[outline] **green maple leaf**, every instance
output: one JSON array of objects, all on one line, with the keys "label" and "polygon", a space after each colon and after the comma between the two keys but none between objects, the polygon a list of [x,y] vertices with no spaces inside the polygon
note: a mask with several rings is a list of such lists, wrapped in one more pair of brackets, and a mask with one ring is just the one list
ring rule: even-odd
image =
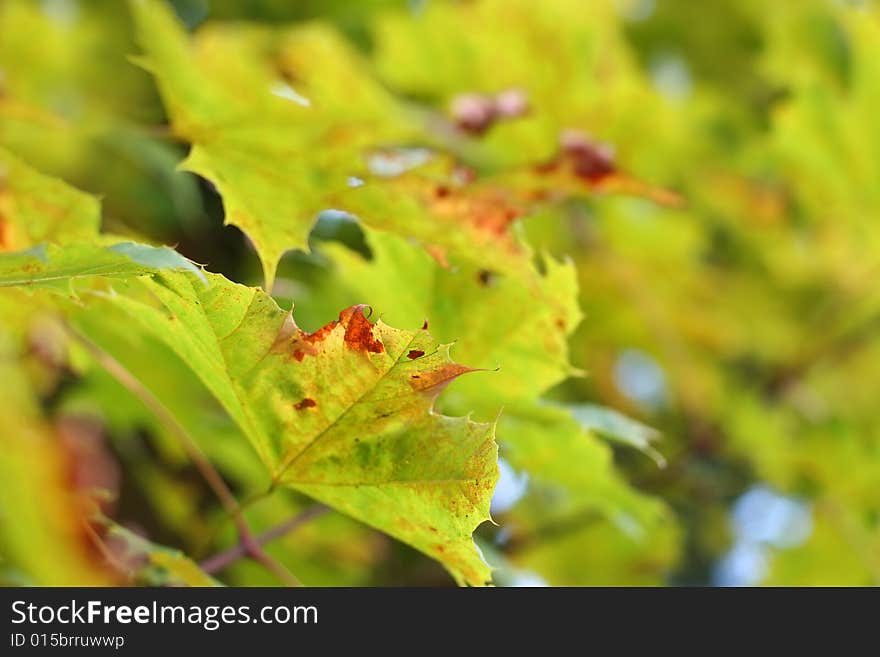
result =
[{"label": "green maple leaf", "polygon": [[[244,432],[266,466],[275,485],[290,486],[402,540],[440,561],[460,583],[484,584],[490,575],[471,538],[474,529],[488,518],[488,506],[497,477],[494,425],[438,415],[432,411],[433,400],[446,384],[469,370],[449,359],[449,345],[438,345],[426,331],[407,332],[367,320],[362,306],[349,308],[335,321],[309,335],[296,326],[291,316],[260,290],[235,284],[218,275],[208,273],[203,280],[192,274],[154,267],[152,277],[143,275],[143,265],[95,273],[94,254],[72,245],[70,257],[56,256],[65,267],[52,272],[50,258],[39,274],[45,279],[79,279],[100,274],[114,278],[142,274],[128,282],[116,281],[112,294],[79,292],[107,320],[121,310],[127,322],[164,342],[190,367]],[[0,281],[20,274],[22,256],[15,254],[0,255]],[[71,260],[82,255],[78,271]]]},{"label": "green maple leaf", "polygon": [[364,72],[364,66],[340,36],[328,28],[317,24],[278,33],[253,27],[210,26],[191,41],[167,5],[153,0],[132,0],[131,5],[145,55],[141,63],[154,74],[175,134],[193,145],[182,167],[210,179],[223,197],[226,223],[238,226],[252,239],[263,264],[268,289],[273,284],[277,261],[287,249],[307,249],[307,237],[318,213],[327,208],[327,197],[350,188],[350,177],[363,168],[362,151],[366,145],[408,134],[407,121],[389,95]]},{"label": "green maple leaf", "polygon": [[[118,242],[105,247],[90,243],[76,242],[62,247],[52,244],[39,244],[27,250],[0,254],[0,287],[27,286],[33,287],[50,286],[64,287],[72,281],[100,276],[124,279],[153,273],[159,269],[188,271],[205,280],[201,270],[193,263],[168,247],[159,247],[129,242]],[[95,242],[107,241],[96,236]]]},{"label": "green maple leaf", "polygon": [[610,447],[580,425],[566,409],[546,404],[522,403],[506,408],[498,426],[503,458],[514,470],[529,474],[529,485],[526,494],[500,521],[511,530],[511,561],[519,566],[536,570],[553,584],[566,585],[617,584],[653,584],[661,582],[678,555],[680,536],[669,508],[662,502],[632,488],[615,467]]},{"label": "green maple leaf", "polygon": [[458,580],[476,585],[488,580],[488,572],[475,550],[470,534],[488,517],[488,505],[496,478],[493,425],[437,415],[431,411],[432,400],[445,384],[468,370],[450,361],[448,345],[437,345],[424,330],[413,333],[394,329],[381,322],[371,325],[360,306],[345,310],[338,320],[311,334],[304,333],[266,294],[210,275],[207,289],[189,276],[165,275],[140,283],[161,306],[123,296],[117,301],[139,325],[163,339],[195,371],[248,436],[277,485],[287,485],[405,541],[444,563]]}]

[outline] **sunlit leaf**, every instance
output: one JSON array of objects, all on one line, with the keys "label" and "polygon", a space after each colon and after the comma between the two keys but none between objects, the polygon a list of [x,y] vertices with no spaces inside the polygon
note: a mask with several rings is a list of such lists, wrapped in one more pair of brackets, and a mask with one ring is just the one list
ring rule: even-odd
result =
[{"label": "sunlit leaf", "polygon": [[[435,414],[431,409],[434,397],[451,381],[469,370],[449,359],[449,345],[438,345],[426,331],[408,332],[394,329],[381,322],[372,325],[358,305],[342,312],[338,320],[309,335],[296,326],[291,316],[259,290],[230,283],[219,275],[208,275],[207,285],[196,276],[166,272],[133,281],[130,292],[100,299],[124,311],[135,325],[166,343],[196,374],[246,434],[269,471],[274,485],[289,485],[413,545],[442,562],[461,583],[484,584],[490,576],[471,539],[472,531],[488,517],[488,505],[497,475],[492,425]],[[48,271],[43,276],[60,278],[71,273]]]},{"label": "sunlit leaf", "polygon": [[[219,27],[201,31],[191,42],[169,8],[157,0],[134,0],[131,5],[146,55],[142,64],[155,74],[176,134],[193,145],[183,166],[213,181],[224,198],[226,222],[241,227],[254,243],[263,263],[267,283],[271,288],[278,259],[286,250],[307,248],[307,237],[319,211],[326,209],[328,195],[349,189],[351,177],[363,168],[361,149],[367,144],[407,134],[406,123],[400,110],[378,84],[370,80],[354,51],[332,30],[320,24],[280,33],[256,28]],[[310,67],[315,60],[322,62],[320,73]]]},{"label": "sunlit leaf", "polygon": [[567,360],[567,337],[581,319],[575,300],[576,288],[571,265],[546,259],[546,273],[540,274],[528,259],[523,262],[524,270],[499,272],[473,262],[456,263],[452,268],[443,267],[426,252],[403,239],[385,234],[370,232],[367,240],[371,253],[370,260],[345,248],[330,244],[323,247],[338,268],[336,284],[348,290],[351,298],[365,301],[382,310],[383,318],[400,325],[417,325],[424,321],[435,334],[448,341],[459,340],[457,351],[466,362],[493,371],[468,377],[455,387],[455,395],[466,397],[466,404],[480,405],[485,412],[496,413],[502,404],[515,400],[532,399],[574,372]]}]

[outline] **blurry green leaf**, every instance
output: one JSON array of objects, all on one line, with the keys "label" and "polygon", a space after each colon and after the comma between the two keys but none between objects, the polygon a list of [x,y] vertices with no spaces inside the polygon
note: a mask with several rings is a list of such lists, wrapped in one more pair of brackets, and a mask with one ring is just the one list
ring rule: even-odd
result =
[{"label": "blurry green leaf", "polygon": [[220,586],[218,582],[201,570],[199,566],[179,551],[160,546],[114,523],[110,523],[103,537],[118,560],[129,570],[129,574],[134,580],[150,586],[178,586],[207,587]]},{"label": "blurry green leaf", "polygon": [[510,563],[537,573],[556,585],[641,585],[662,583],[678,554],[680,541],[677,527],[669,510],[662,502],[634,490],[614,467],[610,448],[588,432],[566,411],[553,405],[513,405],[500,419],[498,429],[503,458],[517,470],[529,474],[529,489],[524,498],[498,520],[504,534]]},{"label": "blurry green leaf", "polygon": [[157,239],[170,239],[173,233],[197,218],[201,208],[195,177],[176,173],[173,166],[179,158],[179,147],[166,141],[157,126],[163,115],[149,75],[126,59],[135,49],[126,3],[76,2],[39,3],[28,0],[9,0],[0,7],[0,21],[4,37],[0,46],[0,143],[42,171],[58,176],[103,198],[108,223],[120,224]]},{"label": "blurry green leaf", "polygon": [[626,531],[635,535],[643,534],[646,527],[665,513],[662,504],[643,495],[631,488],[614,468],[611,449],[592,434],[582,429],[578,422],[565,410],[549,405],[528,404],[512,406],[500,419],[498,431],[502,441],[504,458],[516,469],[528,473],[537,485],[562,490],[562,495],[547,515],[547,519],[580,512],[588,508],[599,510],[613,520],[618,520]]},{"label": "blurry green leaf", "polygon": [[651,444],[659,439],[660,435],[658,431],[609,408],[592,404],[580,404],[566,406],[573,416],[583,428],[615,441],[632,446],[651,457],[659,467],[665,467],[666,462],[662,454]]},{"label": "blurry green leaf", "polygon": [[216,26],[202,30],[191,42],[168,6],[155,0],[132,0],[131,6],[146,55],[142,64],[155,74],[176,135],[192,143],[192,150],[182,166],[213,181],[224,199],[226,223],[237,225],[253,240],[262,261],[267,284],[271,288],[278,259],[286,250],[307,248],[307,237],[319,211],[327,208],[327,196],[350,188],[350,178],[363,168],[361,151],[365,145],[407,134],[405,117],[382,88],[372,81],[352,49],[333,30],[318,24],[282,32],[235,26]]},{"label": "blurry green leaf", "polygon": [[42,174],[22,162],[4,149],[0,148],[0,252],[21,250],[47,241],[66,242],[88,239],[96,235],[100,225],[100,210],[98,200],[65,184],[61,181]]},{"label": "blurry green leaf", "polygon": [[[499,123],[480,139],[461,145],[469,157],[491,169],[544,163],[553,156],[562,130],[574,128],[613,142],[626,162],[637,153],[640,159],[653,157],[654,148],[645,148],[643,143],[666,138],[682,128],[681,118],[670,111],[643,78],[623,42],[618,3],[604,0],[591,3],[587,11],[579,0],[547,0],[537,3],[526,0],[483,0],[479,2],[429,2],[418,11],[401,10],[377,15],[373,31],[375,43],[373,58],[383,80],[399,92],[435,103],[444,112],[463,93],[493,94],[514,88],[522,92],[528,102],[528,113],[519,119]],[[649,113],[651,121],[639,120]]]},{"label": "blurry green leaf", "polygon": [[523,505],[512,515],[513,542],[507,546],[509,561],[519,569],[540,573],[548,584],[558,586],[657,586],[668,582],[670,572],[679,558],[681,538],[675,524],[667,518],[646,528],[644,534],[637,538],[620,530],[620,526],[599,516],[585,514],[557,524],[542,522],[542,509],[553,503],[539,499],[531,502],[526,510]]}]

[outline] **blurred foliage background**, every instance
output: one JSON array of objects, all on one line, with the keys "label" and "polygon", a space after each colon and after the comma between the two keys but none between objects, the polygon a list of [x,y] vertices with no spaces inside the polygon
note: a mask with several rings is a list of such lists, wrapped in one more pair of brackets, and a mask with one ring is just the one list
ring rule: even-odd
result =
[{"label": "blurred foliage background", "polygon": [[[595,191],[568,196],[525,217],[520,228],[536,251],[575,262],[583,320],[570,340],[573,364],[586,376],[568,378],[547,395],[557,405],[510,416],[510,432],[577,419],[609,439],[618,473],[632,485],[571,514],[555,492],[504,460],[493,511],[497,526],[481,528],[478,541],[500,584],[877,585],[880,581],[880,418],[874,405],[880,384],[880,229],[880,14],[872,2],[832,0],[690,2],[686,0],[410,1],[174,0],[174,10],[193,31],[212,20],[250,21],[269,26],[308,21],[328,22],[351,42],[386,87],[411,103],[449,116],[461,95],[519,89],[529,105],[525,115],[458,139],[457,152],[481,173],[550,160],[565,129],[578,129],[598,142],[611,167],[681,198],[681,203],[661,203],[649,195]],[[188,149],[172,137],[152,77],[129,60],[138,50],[126,3],[80,0],[1,0],[0,5],[0,144],[33,166],[102,198],[104,231],[176,245],[181,253],[238,282],[261,283],[260,262],[242,232],[222,225],[224,207],[212,184],[175,168]],[[51,328],[29,322],[27,367],[0,375],[0,389],[14,411],[3,428],[5,505],[32,506],[33,463],[76,470],[75,480],[110,491],[102,511],[128,530],[202,560],[233,539],[232,531],[186,457],[146,409],[102,371],[52,352]],[[414,551],[337,513],[325,513],[269,548],[306,583],[318,585],[450,584],[440,568]],[[324,212],[311,235],[313,253],[289,253],[280,264],[275,297],[296,302],[298,323],[315,329],[362,296],[392,319],[397,311],[393,282],[344,274],[344,262],[382,246],[353,223]],[[25,540],[36,563],[8,559],[1,574],[6,583],[114,579],[94,566],[93,545],[40,544],[40,514],[69,524],[70,513],[48,492],[30,512],[33,529],[3,529],[7,552]],[[244,443],[222,439],[231,429],[207,394],[168,366],[154,371],[181,421],[211,438],[210,456],[241,492],[251,491],[260,471]],[[310,503],[292,492],[249,505],[248,518],[256,528],[269,527]],[[270,574],[242,560],[222,575],[227,584],[274,584]],[[4,325],[17,325],[15,299],[0,304]],[[634,494],[650,520],[622,511]],[[120,325],[113,331],[121,351],[131,338]],[[53,434],[47,443],[24,439],[33,432]],[[21,390],[34,388],[41,410]],[[547,408],[570,408],[566,421]],[[315,75],[332,62],[315,60]],[[48,453],[60,439],[64,455]]]}]

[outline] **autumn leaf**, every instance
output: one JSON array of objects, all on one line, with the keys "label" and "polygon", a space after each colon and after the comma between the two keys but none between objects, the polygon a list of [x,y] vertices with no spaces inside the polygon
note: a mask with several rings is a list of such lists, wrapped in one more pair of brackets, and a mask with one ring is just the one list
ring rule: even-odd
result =
[{"label": "autumn leaf", "polygon": [[[489,581],[489,572],[470,538],[475,528],[488,518],[488,508],[497,473],[493,425],[433,413],[433,400],[447,384],[470,369],[452,362],[448,345],[437,344],[426,331],[406,332],[367,320],[364,306],[354,306],[317,332],[306,333],[261,290],[234,284],[216,274],[206,274],[207,285],[197,276],[154,267],[152,275],[117,284],[113,294],[98,294],[93,302],[108,314],[121,310],[131,325],[160,339],[188,365],[242,429],[267,468],[275,485],[288,485],[416,547],[444,564],[459,582],[478,585]],[[43,269],[39,275],[46,279],[75,279],[95,275],[93,253],[82,259],[78,270],[71,262],[80,253],[73,251],[64,262],[64,270]],[[80,296],[86,299],[88,288],[81,285]],[[106,275],[119,277],[119,268]]]},{"label": "autumn leaf", "polygon": [[[480,266],[456,261],[453,267],[443,267],[424,251],[395,236],[367,230],[368,258],[331,242],[320,247],[333,263],[335,277],[327,281],[332,287],[350,290],[351,297],[364,298],[379,307],[387,307],[386,319],[410,324],[422,316],[440,336],[466,335],[470,338],[458,347],[469,362],[498,371],[474,374],[443,399],[446,409],[473,409],[491,417],[499,413],[497,435],[503,458],[512,468],[529,478],[531,497],[551,496],[556,502],[539,517],[526,520],[529,512],[516,507],[509,513],[524,533],[540,522],[551,524],[591,514],[617,524],[618,530],[632,533],[627,541],[644,546],[660,533],[670,545],[662,564],[668,563],[676,553],[667,508],[630,487],[615,466],[610,448],[588,429],[597,427],[608,433],[624,433],[633,441],[650,430],[605,409],[576,417],[568,409],[535,400],[574,371],[568,361],[567,338],[580,319],[576,301],[577,291],[572,270],[565,264],[548,260],[543,275],[535,269],[480,277]],[[450,306],[458,309],[457,314],[445,311]]]},{"label": "autumn leaf", "polygon": [[124,298],[118,302],[140,326],[163,339],[197,373],[247,434],[277,484],[288,485],[405,541],[441,561],[461,583],[480,584],[489,579],[470,537],[475,527],[488,518],[488,504],[496,477],[493,426],[432,413],[432,400],[447,383],[468,370],[449,360],[449,346],[436,344],[426,332],[410,333],[367,321],[362,307],[353,307],[315,333],[305,333],[261,291],[234,285],[212,275],[208,289],[186,277],[165,275],[142,283],[151,297],[160,300],[160,308]]}]

